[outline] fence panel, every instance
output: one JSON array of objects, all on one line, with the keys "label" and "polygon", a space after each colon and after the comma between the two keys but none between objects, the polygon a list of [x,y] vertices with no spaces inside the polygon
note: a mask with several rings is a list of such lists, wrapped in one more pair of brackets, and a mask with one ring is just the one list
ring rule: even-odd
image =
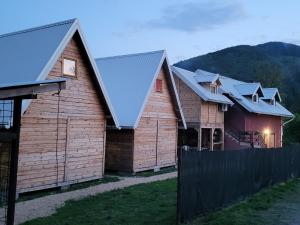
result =
[{"label": "fence panel", "polygon": [[300,176],[300,146],[295,145],[279,149],[249,149],[229,151],[211,151],[179,150],[178,187],[178,208],[177,210],[178,222],[184,222],[198,215],[204,214],[221,208],[257,192],[265,187]]}]

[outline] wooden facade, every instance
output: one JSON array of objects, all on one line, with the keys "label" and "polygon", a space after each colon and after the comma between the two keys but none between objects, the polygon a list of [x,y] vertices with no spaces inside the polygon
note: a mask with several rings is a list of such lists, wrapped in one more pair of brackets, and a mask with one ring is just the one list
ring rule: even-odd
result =
[{"label": "wooden facade", "polygon": [[162,67],[157,78],[162,81],[162,92],[158,92],[155,87],[155,83],[151,89],[152,89],[137,127],[136,129],[124,129],[118,130],[114,128],[107,130],[106,153],[106,160],[105,167],[109,170],[113,170],[131,172],[136,172],[176,165],[177,145],[177,127],[178,119],[175,112],[175,105],[170,89],[171,85],[167,78],[166,70]]},{"label": "wooden facade", "polygon": [[181,130],[180,133],[180,145],[188,145],[202,149],[218,150],[222,150],[224,147],[224,113],[219,108],[218,103],[211,102],[207,102],[202,99],[189,87],[180,79],[176,76],[174,76],[176,86],[179,96],[181,103],[184,116],[188,127],[187,131]]},{"label": "wooden facade", "polygon": [[64,58],[76,60],[76,77],[66,77],[66,90],[61,91],[59,95],[55,93],[42,94],[32,101],[22,118],[20,138],[20,149],[18,175],[17,189],[19,193],[54,187],[100,178],[103,176],[104,168],[105,128],[105,116],[107,109],[102,94],[96,84],[95,75],[88,58],[78,33],[74,35],[48,75],[47,79],[53,79],[62,78],[62,67]]}]

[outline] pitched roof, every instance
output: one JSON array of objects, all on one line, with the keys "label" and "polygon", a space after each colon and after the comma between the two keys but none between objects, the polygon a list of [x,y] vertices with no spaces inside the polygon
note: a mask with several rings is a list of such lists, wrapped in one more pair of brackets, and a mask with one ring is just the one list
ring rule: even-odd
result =
[{"label": "pitched roof", "polygon": [[220,75],[212,73],[202,70],[198,69],[194,72],[196,73],[195,78],[198,81],[196,82],[203,83],[214,83],[218,80],[219,76]]},{"label": "pitched roof", "polygon": [[[220,80],[222,84],[221,88],[224,93],[228,93],[235,101],[248,111],[254,113],[270,115],[286,117],[293,117],[293,114],[290,112],[284,107],[279,103],[277,101],[276,105],[271,105],[263,100],[264,98],[265,97],[260,98],[260,99],[257,103],[253,102],[245,97],[242,93],[251,93],[255,90],[253,87],[256,86],[251,83],[248,83],[223,76],[220,76]],[[251,85],[251,91],[247,90],[247,92],[243,92],[240,87],[250,87]]]},{"label": "pitched roof", "polygon": [[241,83],[243,84],[239,84],[235,85],[236,90],[242,95],[245,96],[249,95],[253,95],[257,93],[261,98],[263,95],[262,87],[261,87],[260,83]]},{"label": "pitched roof", "polygon": [[272,99],[276,99],[276,101],[282,102],[281,97],[277,88],[263,88],[263,93],[264,97],[262,99],[270,100]]},{"label": "pitched roof", "polygon": [[[172,65],[172,70],[174,75],[175,75],[179,78],[197,94],[201,98],[205,101],[209,101],[214,102],[226,104],[233,105],[233,103],[230,99],[223,95],[219,92],[215,94],[213,93],[212,93],[200,84],[199,85],[199,80],[205,80],[206,83],[208,80],[213,83],[215,82],[216,78],[213,74],[202,70],[200,74],[198,69],[198,73],[193,72],[173,66]],[[204,77],[204,79],[201,79],[202,74]],[[218,75],[216,79],[219,79]]]},{"label": "pitched roof", "polygon": [[[45,80],[61,54],[75,33],[78,32],[92,67],[95,73],[95,77],[107,103],[109,109],[115,121],[117,128],[118,126],[118,122],[115,118],[114,111],[110,103],[94,60],[88,48],[78,20],[77,19],[69,20],[29,29],[11,33],[0,35],[0,59],[1,63],[0,70],[0,85],[10,84],[24,82],[29,82]],[[24,112],[29,105],[30,101],[24,101],[23,108]]]},{"label": "pitched roof", "polygon": [[[151,92],[151,87],[153,87],[155,80],[159,73],[160,69],[163,66],[164,62],[169,72],[168,60],[165,51],[161,50],[162,51],[156,51],[144,53],[101,58],[96,59],[96,62],[106,88],[108,92],[108,96],[115,110],[117,118],[121,127],[128,128],[136,128],[139,121],[147,100]],[[184,119],[172,75],[168,75],[172,85],[171,92],[172,90],[176,102],[179,116],[182,120],[185,127]]]}]

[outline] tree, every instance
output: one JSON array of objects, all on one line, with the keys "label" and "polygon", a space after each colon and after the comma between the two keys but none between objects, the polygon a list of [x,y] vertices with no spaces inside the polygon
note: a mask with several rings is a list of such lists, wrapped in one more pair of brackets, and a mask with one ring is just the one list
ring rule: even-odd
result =
[{"label": "tree", "polygon": [[287,124],[284,128],[284,133],[283,140],[284,144],[300,143],[300,114],[296,112],[294,120]]}]

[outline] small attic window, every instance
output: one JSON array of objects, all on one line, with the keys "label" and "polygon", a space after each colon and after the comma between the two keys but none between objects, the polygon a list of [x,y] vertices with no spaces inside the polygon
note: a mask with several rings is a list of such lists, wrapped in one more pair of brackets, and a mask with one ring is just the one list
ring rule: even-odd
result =
[{"label": "small attic window", "polygon": [[252,101],[255,103],[258,103],[258,94],[254,94],[252,97]]},{"label": "small attic window", "polygon": [[210,89],[211,93],[216,94],[217,92],[217,86],[215,85],[210,85]]},{"label": "small attic window", "polygon": [[275,106],[276,104],[276,100],[275,99],[271,99],[270,102],[270,104]]},{"label": "small attic window", "polygon": [[158,92],[162,93],[160,92],[164,91],[162,89],[162,80],[160,79],[156,79],[155,91]]},{"label": "small attic window", "polygon": [[63,75],[72,76],[76,77],[76,60],[64,58],[63,61]]}]

